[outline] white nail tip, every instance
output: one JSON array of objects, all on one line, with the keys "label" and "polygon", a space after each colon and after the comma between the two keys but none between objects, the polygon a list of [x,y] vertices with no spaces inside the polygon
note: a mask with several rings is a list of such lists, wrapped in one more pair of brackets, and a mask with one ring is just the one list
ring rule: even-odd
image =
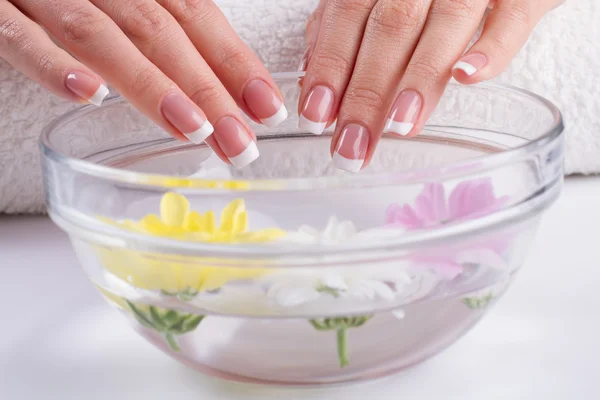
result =
[{"label": "white nail tip", "polygon": [[299,120],[298,126],[301,130],[305,130],[306,132],[311,133],[317,135],[321,135],[327,126],[327,122],[315,122],[308,119],[302,115],[300,115]]},{"label": "white nail tip", "polygon": [[92,97],[87,100],[90,103],[97,106],[101,106],[101,105],[104,100],[108,95],[110,93],[108,88],[103,84],[102,83]]},{"label": "white nail tip", "polygon": [[214,131],[214,128],[210,122],[205,121],[203,125],[197,130],[193,132],[184,134],[192,143],[199,144],[203,143]]},{"label": "white nail tip", "polygon": [[360,171],[364,163],[364,159],[349,159],[343,156],[336,152],[333,156],[333,164],[336,168],[344,170],[355,173]]},{"label": "white nail tip", "polygon": [[285,106],[285,105],[282,104],[277,113],[270,117],[269,118],[261,119],[261,121],[265,126],[270,127],[275,127],[284,121],[288,118],[288,112]]},{"label": "white nail tip", "polygon": [[389,118],[384,131],[394,133],[404,136],[408,135],[412,130],[415,124],[407,122],[401,122],[395,121]]},{"label": "white nail tip", "polygon": [[468,76],[470,76],[474,74],[477,70],[474,66],[468,63],[463,61],[459,61],[454,65],[453,69],[457,69],[461,70]]},{"label": "white nail tip", "polygon": [[259,151],[255,142],[251,141],[247,148],[238,155],[234,157],[230,157],[229,159],[232,165],[237,168],[240,169],[248,165],[254,161],[259,157]]}]

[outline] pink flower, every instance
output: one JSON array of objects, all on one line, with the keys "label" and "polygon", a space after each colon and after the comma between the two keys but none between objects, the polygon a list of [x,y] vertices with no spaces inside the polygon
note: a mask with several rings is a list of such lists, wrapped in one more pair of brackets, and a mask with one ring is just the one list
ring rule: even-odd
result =
[{"label": "pink flower", "polygon": [[[415,201],[414,206],[393,204],[387,210],[385,220],[386,226],[401,226],[408,230],[414,230],[438,227],[444,224],[481,217],[492,213],[502,207],[507,201],[506,197],[498,198],[494,193],[493,186],[490,179],[479,179],[460,183],[452,191],[448,199],[443,185],[439,183],[431,183],[426,185]],[[464,263],[478,264],[498,267],[504,264],[499,255],[507,248],[507,242],[502,238],[495,237],[482,239],[476,238],[450,246],[432,249],[416,255],[412,258],[426,268],[434,270],[442,278],[452,280],[462,272]]]},{"label": "pink flower", "polygon": [[394,204],[388,207],[385,219],[385,226],[401,226],[409,230],[430,228],[453,222],[481,217],[494,212],[503,206],[507,197],[497,198],[494,193],[493,186],[490,179],[480,179],[460,183],[456,186],[447,200],[443,184],[437,183],[428,183],[416,199],[414,207],[407,204],[402,205]]}]

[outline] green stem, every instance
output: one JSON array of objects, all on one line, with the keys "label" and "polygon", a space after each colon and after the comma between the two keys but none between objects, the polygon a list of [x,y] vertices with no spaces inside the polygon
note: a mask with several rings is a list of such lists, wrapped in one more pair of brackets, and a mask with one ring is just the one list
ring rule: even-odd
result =
[{"label": "green stem", "polygon": [[345,367],[349,365],[349,361],[347,351],[347,328],[339,328],[337,331],[337,349],[340,367]]},{"label": "green stem", "polygon": [[175,352],[179,352],[180,350],[179,346],[176,339],[174,335],[170,333],[165,333],[164,337],[171,350]]}]

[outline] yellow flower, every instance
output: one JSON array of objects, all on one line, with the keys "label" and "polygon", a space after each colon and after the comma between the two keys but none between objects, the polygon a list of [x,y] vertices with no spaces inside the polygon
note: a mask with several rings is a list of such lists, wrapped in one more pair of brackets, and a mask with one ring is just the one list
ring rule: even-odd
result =
[{"label": "yellow flower", "polygon": [[[195,292],[218,289],[231,280],[244,280],[257,278],[270,271],[262,268],[215,266],[215,260],[206,258],[149,253],[124,249],[102,249],[101,254],[102,262],[108,271],[137,288],[151,290],[160,290],[171,293]],[[189,199],[177,193],[166,193],[160,203],[160,216],[150,214],[138,221],[109,222],[122,228],[149,235],[174,239],[212,243],[262,243],[278,239],[285,235],[285,231],[276,228],[272,228],[255,231],[249,231],[248,217],[244,201],[240,199],[232,201],[223,209],[218,226],[212,210],[201,214],[190,209]]]}]

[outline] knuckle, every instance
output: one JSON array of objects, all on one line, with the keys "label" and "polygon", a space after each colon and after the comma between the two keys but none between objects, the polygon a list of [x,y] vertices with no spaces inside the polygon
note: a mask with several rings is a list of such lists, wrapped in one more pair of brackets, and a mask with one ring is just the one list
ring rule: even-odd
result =
[{"label": "knuckle", "polygon": [[11,17],[0,14],[0,52],[5,53],[9,53],[12,48],[21,46],[24,42],[28,41],[25,31],[20,23]]},{"label": "knuckle", "polygon": [[221,56],[217,64],[216,71],[233,76],[243,76],[247,74],[249,62],[250,63],[248,55],[237,43],[222,43],[220,47],[222,49]]},{"label": "knuckle", "polygon": [[509,47],[507,43],[508,38],[504,35],[489,35],[486,40],[488,40],[488,45],[493,49],[489,52],[494,54],[498,58],[505,59],[509,58]]},{"label": "knuckle", "polygon": [[135,38],[145,40],[154,38],[164,32],[170,25],[169,15],[154,2],[138,1],[134,1],[128,15],[123,21],[122,29],[127,36],[131,38]]},{"label": "knuckle", "polygon": [[43,81],[48,77],[52,75],[52,71],[56,68],[56,62],[54,55],[46,53],[42,53],[37,60],[36,72],[38,77]]},{"label": "knuckle", "polygon": [[512,25],[517,26],[522,26],[527,27],[531,25],[532,21],[532,11],[527,3],[528,2],[515,1],[510,4],[510,7],[504,8],[505,17]]},{"label": "knuckle", "polygon": [[450,75],[450,69],[445,67],[438,62],[435,62],[433,57],[425,57],[422,59],[418,59],[411,62],[406,71],[405,75],[407,75],[415,77],[422,81],[428,82],[435,81]]},{"label": "knuckle", "polygon": [[370,112],[371,111],[380,112],[386,106],[386,102],[382,93],[375,89],[370,87],[360,85],[362,86],[352,87],[348,88],[345,98],[345,108],[349,106],[354,109],[366,109]]},{"label": "knuckle", "polygon": [[213,0],[159,0],[159,3],[163,5],[173,16],[178,22],[183,23],[190,21],[203,21],[210,20],[214,10],[214,5]]},{"label": "knuckle", "polygon": [[352,68],[347,56],[334,48],[324,48],[312,56],[310,62],[310,69],[314,71],[327,71],[338,76],[343,76],[348,74],[351,72]]},{"label": "knuckle", "polygon": [[413,30],[419,26],[426,15],[425,2],[408,0],[385,0],[376,7],[370,17],[370,24],[372,29],[379,31],[390,32],[395,34],[399,31]]},{"label": "knuckle", "polygon": [[376,0],[330,0],[329,6],[334,10],[334,13],[349,14],[366,13],[370,13]]},{"label": "knuckle", "polygon": [[222,104],[225,93],[222,89],[218,83],[210,79],[204,79],[199,87],[191,94],[190,98],[194,103],[199,104]]},{"label": "knuckle", "polygon": [[62,34],[62,38],[67,42],[81,43],[89,41],[98,35],[107,26],[101,14],[96,12],[92,9],[88,9],[86,6],[69,10],[62,13],[59,18],[59,29]]},{"label": "knuckle", "polygon": [[161,77],[157,76],[157,72],[154,68],[150,67],[142,67],[137,70],[134,75],[135,77],[128,87],[128,91],[133,98],[143,98],[153,91],[157,84],[162,81]]},{"label": "knuckle", "polygon": [[431,13],[440,15],[444,16],[455,17],[470,17],[477,14],[478,7],[478,3],[471,0],[447,0],[444,2],[433,2],[431,9]]}]

